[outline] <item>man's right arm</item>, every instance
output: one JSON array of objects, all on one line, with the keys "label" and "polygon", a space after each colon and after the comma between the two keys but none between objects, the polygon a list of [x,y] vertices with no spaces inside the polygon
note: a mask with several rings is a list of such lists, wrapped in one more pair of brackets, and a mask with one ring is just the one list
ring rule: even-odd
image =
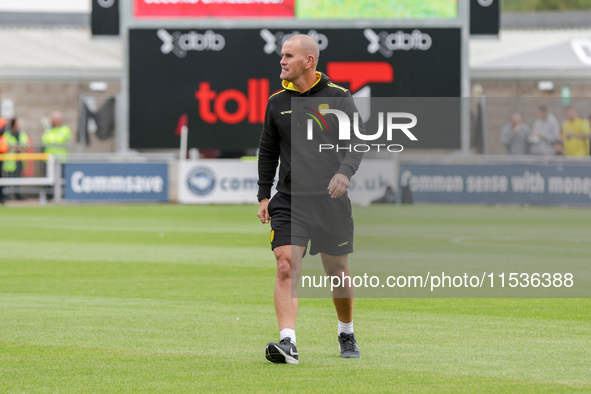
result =
[{"label": "man's right arm", "polygon": [[268,101],[263,128],[259,145],[258,168],[258,192],[257,196],[260,203],[259,211],[257,215],[261,220],[262,223],[268,223],[269,219],[268,206],[277,166],[279,161],[280,151],[280,140],[278,131],[273,119],[271,109],[271,103]]},{"label": "man's right arm", "polygon": [[508,148],[512,139],[513,135],[513,129],[509,126],[511,125],[505,125],[502,130],[501,135],[501,142]]}]

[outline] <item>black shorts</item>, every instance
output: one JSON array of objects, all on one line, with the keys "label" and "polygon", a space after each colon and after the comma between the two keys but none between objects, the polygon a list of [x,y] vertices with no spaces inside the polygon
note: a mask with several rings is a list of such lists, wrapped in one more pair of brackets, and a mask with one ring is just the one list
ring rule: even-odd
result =
[{"label": "black shorts", "polygon": [[269,203],[268,210],[271,217],[271,241],[272,249],[284,245],[296,245],[306,247],[311,239],[310,255],[314,255],[321,252],[333,256],[348,254],[353,252],[353,243],[354,227],[352,215],[351,204],[346,193],[339,198],[334,199],[329,196],[293,197],[280,193],[276,193]]}]

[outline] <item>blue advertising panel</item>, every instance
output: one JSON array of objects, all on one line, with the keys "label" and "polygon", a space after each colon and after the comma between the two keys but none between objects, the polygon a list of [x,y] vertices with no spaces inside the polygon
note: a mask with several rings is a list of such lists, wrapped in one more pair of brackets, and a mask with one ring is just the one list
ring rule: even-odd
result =
[{"label": "blue advertising panel", "polygon": [[591,165],[538,165],[516,164],[466,165],[428,164],[401,164],[399,180],[400,191],[406,186],[410,190],[413,202],[424,203],[518,204],[557,205],[591,205]]},{"label": "blue advertising panel", "polygon": [[64,196],[66,200],[75,201],[139,201],[162,202],[168,201],[168,164],[130,163],[66,163],[64,167],[64,175],[66,182]]}]

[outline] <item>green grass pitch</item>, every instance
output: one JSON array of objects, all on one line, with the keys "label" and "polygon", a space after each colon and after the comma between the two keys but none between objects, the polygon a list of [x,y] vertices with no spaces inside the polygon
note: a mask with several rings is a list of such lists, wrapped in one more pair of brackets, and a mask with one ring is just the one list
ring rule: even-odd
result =
[{"label": "green grass pitch", "polygon": [[[297,329],[300,365],[273,365],[264,359],[264,344],[279,337],[272,299],[275,261],[268,245],[269,229],[257,221],[255,206],[114,205],[110,206],[0,207],[0,393],[92,393],[299,392],[516,393],[591,392],[591,303],[589,299],[357,299],[354,326],[363,356],[360,360],[340,359],[337,349],[336,316],[330,299],[302,299]],[[393,211],[395,224],[404,230],[393,241],[405,257],[416,259],[458,259],[468,246],[471,253],[490,259],[491,249],[482,244],[488,235],[524,234],[528,247],[499,249],[499,259],[521,254],[544,257],[554,253],[566,259],[591,259],[591,210],[572,209],[458,206],[392,206],[356,208],[357,224],[370,226],[372,217],[381,217],[384,209]],[[559,239],[578,238],[577,248],[547,249],[548,237],[555,235]],[[478,234],[480,247],[450,242],[452,238]],[[428,250],[418,247],[417,235],[432,245]],[[536,244],[536,234],[544,235]]]},{"label": "green grass pitch", "polygon": [[296,18],[301,19],[409,19],[448,18],[456,18],[457,14],[457,0],[430,0],[426,1],[406,0],[366,0],[362,1],[354,0],[296,0]]}]

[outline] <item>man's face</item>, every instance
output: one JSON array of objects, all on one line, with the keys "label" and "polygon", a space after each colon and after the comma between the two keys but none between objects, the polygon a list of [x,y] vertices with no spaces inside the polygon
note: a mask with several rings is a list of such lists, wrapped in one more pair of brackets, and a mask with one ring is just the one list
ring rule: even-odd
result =
[{"label": "man's face", "polygon": [[566,111],[566,115],[568,119],[572,121],[573,120],[577,117],[577,113],[575,109],[573,108],[568,108]]},{"label": "man's face", "polygon": [[537,110],[537,117],[540,119],[545,119],[547,115],[547,113],[546,112],[541,110]]},{"label": "man's face", "polygon": [[521,121],[521,117],[519,115],[515,114],[511,116],[510,121],[513,126],[515,126],[519,125]]},{"label": "man's face", "polygon": [[62,122],[62,120],[60,116],[56,115],[52,115],[51,118],[51,122],[53,127],[57,127],[61,126]]},{"label": "man's face", "polygon": [[281,79],[292,82],[301,76],[305,72],[306,68],[307,59],[302,49],[297,40],[287,40],[282,47],[282,58],[280,62],[282,70],[280,76]]}]

